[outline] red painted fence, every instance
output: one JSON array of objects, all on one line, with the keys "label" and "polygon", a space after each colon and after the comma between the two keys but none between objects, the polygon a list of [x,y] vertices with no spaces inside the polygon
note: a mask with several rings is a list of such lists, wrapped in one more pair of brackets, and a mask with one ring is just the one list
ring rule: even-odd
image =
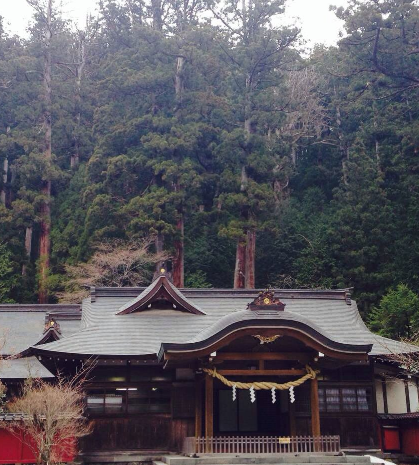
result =
[{"label": "red painted fence", "polygon": [[[36,463],[36,459],[32,449],[28,446],[27,441],[23,441],[23,436],[19,436],[8,431],[0,428],[0,464],[31,464]],[[75,443],[71,448],[73,452],[64,455],[60,458],[60,462],[70,462],[74,460],[76,453]]]}]

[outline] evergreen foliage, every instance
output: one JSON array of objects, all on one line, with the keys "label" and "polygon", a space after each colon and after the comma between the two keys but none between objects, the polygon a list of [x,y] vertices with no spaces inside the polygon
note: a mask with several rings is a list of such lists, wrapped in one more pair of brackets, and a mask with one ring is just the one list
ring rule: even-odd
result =
[{"label": "evergreen foliage", "polygon": [[13,300],[9,297],[17,283],[17,276],[13,272],[13,262],[11,258],[11,254],[4,244],[0,244],[0,303],[13,303]]},{"label": "evergreen foliage", "polygon": [[[345,22],[346,34],[334,48],[318,46],[305,55],[297,28],[277,26],[286,6],[282,0],[210,1],[100,1],[98,14],[81,31],[63,17],[56,2],[52,2],[51,77],[52,156],[45,158],[45,7],[48,2],[32,0],[34,15],[28,40],[8,34],[0,24],[0,301],[32,302],[49,292],[49,301],[56,301],[68,267],[88,263],[98,246],[109,241],[153,241],[155,251],[172,257],[169,269],[178,285],[197,287],[268,286],[316,288],[354,287],[354,296],[375,329],[399,337],[408,335],[414,323],[407,307],[402,312],[408,324],[390,319],[387,327],[378,327],[379,313],[387,305],[382,297],[408,291],[398,284],[403,283],[414,293],[419,293],[419,123],[418,4],[412,0],[351,0],[346,8],[336,9],[335,14]],[[46,291],[37,284],[42,238],[48,234],[52,244]],[[51,208],[51,222],[46,221],[45,204]]]},{"label": "evergreen foliage", "polygon": [[408,338],[412,339],[417,337],[417,333],[419,329],[419,297],[409,287],[404,284],[400,284],[394,289],[392,289],[382,298],[378,307],[373,308],[370,318],[370,324],[372,329],[384,336],[392,338]]}]

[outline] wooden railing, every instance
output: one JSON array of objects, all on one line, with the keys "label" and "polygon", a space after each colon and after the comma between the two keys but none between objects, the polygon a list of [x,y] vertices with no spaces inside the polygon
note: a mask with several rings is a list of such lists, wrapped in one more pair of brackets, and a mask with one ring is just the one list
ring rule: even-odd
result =
[{"label": "wooden railing", "polygon": [[189,455],[208,453],[258,454],[265,453],[340,453],[340,436],[320,436],[316,437],[308,436],[295,436],[289,437],[267,436],[219,436],[217,437],[186,437],[184,440],[182,453]]}]

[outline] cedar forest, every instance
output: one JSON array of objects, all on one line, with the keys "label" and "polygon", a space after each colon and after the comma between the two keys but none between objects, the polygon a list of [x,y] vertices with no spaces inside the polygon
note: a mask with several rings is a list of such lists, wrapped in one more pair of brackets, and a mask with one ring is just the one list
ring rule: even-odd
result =
[{"label": "cedar forest", "polygon": [[280,25],[286,4],[283,0],[100,0],[98,17],[89,17],[84,28],[74,26],[61,13],[54,0],[27,0],[34,12],[27,38],[10,35],[0,23],[0,302],[54,302],[66,284],[66,267],[88,262],[99,245],[111,241],[149,241],[151,252],[167,253],[175,285],[182,287],[233,287],[334,288],[351,287],[365,318],[380,323],[379,309],[392,299],[404,305],[402,326],[389,335],[406,336],[416,320],[407,315],[418,306],[419,279],[419,3],[415,0],[350,0],[346,8],[334,8],[334,13],[343,20],[345,33],[335,47],[317,46],[307,52],[297,27]]}]

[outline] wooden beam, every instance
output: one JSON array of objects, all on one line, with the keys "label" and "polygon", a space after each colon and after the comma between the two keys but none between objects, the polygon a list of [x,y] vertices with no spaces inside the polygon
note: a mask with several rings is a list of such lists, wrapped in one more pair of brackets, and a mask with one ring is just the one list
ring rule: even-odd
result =
[{"label": "wooden beam", "polygon": [[318,387],[318,382],[317,378],[311,379],[311,410],[312,432],[312,437],[316,437],[320,436],[320,417],[319,410]]},{"label": "wooden beam", "polygon": [[218,373],[225,376],[250,376],[248,375],[257,376],[286,376],[303,375],[307,374],[306,370],[297,369],[293,370],[292,369],[284,370],[257,370],[259,369],[253,370],[250,369],[246,370],[232,370],[226,369],[224,370],[217,370]]},{"label": "wooden beam", "polygon": [[214,361],[235,360],[243,361],[250,360],[302,360],[307,361],[312,359],[316,354],[294,352],[290,353],[275,353],[271,352],[263,353],[250,353],[246,352],[242,353],[223,353],[217,353],[217,355],[214,359]]},{"label": "wooden beam", "polygon": [[195,437],[202,437],[202,429],[203,409],[202,382],[200,379],[195,382]]},{"label": "wooden beam", "polygon": [[213,400],[214,394],[213,383],[214,377],[207,375],[205,379],[205,435],[208,439],[208,437],[213,437],[213,410],[214,398]]}]

